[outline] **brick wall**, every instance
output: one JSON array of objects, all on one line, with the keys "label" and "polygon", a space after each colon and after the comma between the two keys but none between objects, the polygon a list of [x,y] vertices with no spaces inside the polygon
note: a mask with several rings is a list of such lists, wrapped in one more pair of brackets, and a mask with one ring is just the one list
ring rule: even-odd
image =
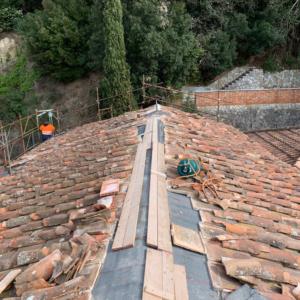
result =
[{"label": "brick wall", "polygon": [[196,101],[197,107],[218,106],[218,97],[220,100],[220,105],[246,105],[269,104],[283,104],[300,103],[300,89],[272,89],[268,90],[254,90],[232,91],[219,91],[200,92],[196,93]]}]

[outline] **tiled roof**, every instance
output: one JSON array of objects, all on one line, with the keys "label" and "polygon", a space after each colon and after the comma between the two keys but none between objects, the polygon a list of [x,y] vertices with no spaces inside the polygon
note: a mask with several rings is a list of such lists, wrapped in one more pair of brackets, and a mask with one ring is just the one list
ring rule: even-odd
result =
[{"label": "tiled roof", "polygon": [[[46,142],[15,163],[15,176],[0,178],[0,287],[4,280],[12,282],[11,288],[0,297],[21,296],[20,300],[55,299],[90,299],[90,292],[104,260],[109,238],[113,234],[116,208],[121,208],[127,189],[139,140],[138,127],[147,124],[142,112],[128,114],[106,121],[93,123],[75,129],[66,134]],[[182,188],[191,196],[194,209],[198,210],[201,218],[199,230],[208,260],[208,266],[214,288],[229,292],[246,282],[255,287],[269,299],[293,299],[292,290],[300,280],[300,174],[299,169],[280,161],[261,145],[233,127],[171,108],[164,107],[158,115],[165,127],[165,157],[169,185],[177,176],[176,168],[180,157],[201,158],[205,165],[217,180],[215,184],[217,197],[212,190],[204,192],[190,179],[180,179],[180,183],[191,186]],[[106,199],[99,200],[100,196],[106,197],[111,188],[102,182],[116,178],[120,182],[120,188],[113,201]],[[119,182],[110,182],[115,187]]]},{"label": "tiled roof", "polygon": [[252,140],[261,144],[268,150],[273,154],[280,160],[290,164],[294,165],[300,156],[300,129],[291,129],[287,130],[278,130],[264,131],[248,133],[248,135]]},{"label": "tiled roof", "polygon": [[[206,249],[209,269],[213,280],[213,284],[228,292],[238,287],[240,281],[252,284],[268,298],[273,299],[293,299],[290,292],[300,280],[300,173],[298,169],[281,162],[258,143],[250,141],[249,137],[230,126],[175,110],[169,110],[170,115],[164,119],[166,136],[166,161],[168,168],[169,185],[172,185],[177,175],[176,168],[181,157],[201,158],[206,166],[218,181],[215,185],[218,196],[207,190],[205,194],[191,182],[190,186],[194,186],[195,190],[184,188],[192,195],[194,208],[198,209],[201,217],[200,230]],[[186,186],[190,179],[179,179],[179,185]],[[214,279],[216,270],[218,279]]]},{"label": "tiled roof", "polygon": [[[138,141],[138,126],[141,120],[136,113],[130,113],[120,117],[79,127],[64,135],[55,138],[41,145],[22,158],[15,164],[14,175],[0,178],[0,281],[13,270],[20,269],[11,289],[1,294],[1,298],[18,295],[25,299],[61,299],[66,293],[75,299],[88,299],[94,281],[104,258],[107,239],[112,233],[115,216],[115,207],[121,207],[131,172]],[[101,184],[108,179],[118,179],[120,183],[120,191],[115,197],[111,209],[105,209],[109,199],[99,201]],[[41,274],[38,270],[46,268],[48,273]],[[27,292],[41,288],[48,288],[41,291]],[[33,276],[33,270],[38,274]],[[30,298],[33,294],[37,298]]]}]

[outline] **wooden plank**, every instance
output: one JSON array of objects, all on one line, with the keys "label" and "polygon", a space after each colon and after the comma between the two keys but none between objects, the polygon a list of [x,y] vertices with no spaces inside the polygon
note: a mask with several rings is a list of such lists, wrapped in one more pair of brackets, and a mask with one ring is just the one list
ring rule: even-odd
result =
[{"label": "wooden plank", "polygon": [[147,241],[147,245],[157,248],[158,242],[157,234],[158,222],[158,218],[157,214],[158,210],[158,193],[157,186],[158,188],[157,163],[158,144],[157,135],[157,129],[158,131],[157,123],[157,119],[153,119],[152,142],[152,154],[151,171],[150,182],[149,203],[148,218]]},{"label": "wooden plank", "polygon": [[173,300],[175,299],[174,278],[174,268],[173,255],[167,252],[163,251],[162,252],[162,253],[163,275],[162,279],[163,283],[163,293],[162,298],[168,300]]},{"label": "wooden plank", "polygon": [[152,160],[150,184],[149,204],[148,223],[147,243],[148,245],[165,251],[172,252],[172,247],[170,231],[170,221],[168,199],[165,174],[165,169],[164,144],[158,142],[158,120],[154,118],[153,124],[152,147]]},{"label": "wooden plank", "polygon": [[147,250],[146,261],[145,269],[144,282],[144,292],[151,295],[159,297],[159,299],[162,299],[163,293],[163,259],[162,252],[160,251],[148,248]]},{"label": "wooden plank", "polygon": [[175,300],[174,275],[174,268],[173,255],[170,253],[164,251],[148,248],[147,251],[145,271],[144,281],[143,298],[145,300],[149,299],[153,299]]},{"label": "wooden plank", "polygon": [[126,248],[134,246],[136,235],[136,230],[143,185],[144,174],[145,168],[146,152],[149,145],[149,138],[151,141],[151,130],[152,120],[148,118],[147,125],[145,130],[146,134],[142,142],[138,146],[135,160],[130,183],[124,202],[121,215],[112,248],[113,250],[117,250]]},{"label": "wooden plank", "polygon": [[146,292],[143,292],[143,298],[141,299],[146,300],[160,300],[163,298],[153,295],[152,295]]},{"label": "wooden plank", "polygon": [[158,172],[159,170],[158,177],[158,245],[158,249],[164,250],[172,253],[172,248],[170,228],[170,219],[168,199],[168,195],[166,186],[165,171],[164,145],[160,143],[158,145]]},{"label": "wooden plank", "polygon": [[0,294],[8,287],[21,272],[23,270],[19,269],[17,269],[9,272],[0,282]]},{"label": "wooden plank", "polygon": [[205,249],[200,235],[198,231],[195,231],[188,228],[182,227],[178,225],[172,224],[172,233],[173,243],[178,246],[192,251],[204,254],[205,253]]},{"label": "wooden plank", "polygon": [[134,194],[134,184],[137,172],[137,171],[142,144],[139,144],[138,147],[135,161],[131,179],[125,199],[123,204],[122,211],[118,225],[118,226],[114,240],[112,247],[112,250],[118,250],[123,248],[123,243],[129,216],[130,214],[131,202],[133,198]]},{"label": "wooden plank", "polygon": [[132,198],[130,212],[130,216],[127,223],[125,237],[124,235],[123,247],[129,247],[134,245],[136,234],[140,204],[143,186],[144,175],[145,165],[146,155],[146,151],[145,144],[143,144],[143,148],[141,158],[139,164],[140,167],[138,172],[139,176],[134,180],[135,189],[134,194]]},{"label": "wooden plank", "polygon": [[144,142],[146,145],[146,150],[151,149],[152,145],[152,138],[153,122],[153,118],[149,119],[149,124],[147,124],[144,135],[145,142]]},{"label": "wooden plank", "polygon": [[188,300],[189,298],[188,290],[187,286],[187,282],[186,271],[185,266],[179,265],[174,265],[174,276],[175,296],[175,300]]}]

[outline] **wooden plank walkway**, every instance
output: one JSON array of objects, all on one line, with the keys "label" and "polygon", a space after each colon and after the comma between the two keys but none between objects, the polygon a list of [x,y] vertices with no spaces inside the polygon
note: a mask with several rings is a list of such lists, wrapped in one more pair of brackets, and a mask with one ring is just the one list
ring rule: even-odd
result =
[{"label": "wooden plank walkway", "polygon": [[164,149],[164,144],[158,142],[158,120],[154,118],[153,123],[152,146],[152,158],[151,173],[150,184],[149,203],[148,222],[147,241],[147,245],[162,250],[169,252],[172,252],[172,247],[170,231],[170,222],[168,198],[166,183]]},{"label": "wooden plank walkway", "polygon": [[143,300],[188,300],[188,295],[185,268],[181,266],[174,265],[172,250],[170,219],[167,188],[166,184],[164,144],[160,143],[158,139],[158,119],[154,117],[148,119],[143,142],[139,144],[135,160],[130,184],[127,192],[112,249],[116,250],[128,248],[134,246],[136,235],[136,231],[144,177],[146,153],[152,146],[152,155],[149,198],[148,228],[147,235],[147,245],[157,249],[147,248],[146,263],[144,277]]},{"label": "wooden plank walkway", "polygon": [[126,248],[133,247],[135,242],[137,225],[141,198],[143,185],[145,167],[146,153],[150,146],[151,148],[152,124],[152,118],[149,118],[147,123],[143,140],[138,146],[133,169],[131,179],[123,206],[121,215],[116,233],[112,247],[113,250],[117,250]]},{"label": "wooden plank walkway", "polygon": [[145,272],[144,283],[143,299],[152,299],[148,296],[157,297],[157,299],[175,300],[174,273],[173,255],[164,251],[156,250],[148,248],[147,252]]},{"label": "wooden plank walkway", "polygon": [[180,265],[174,265],[174,275],[175,295],[175,299],[178,300],[188,300],[189,298],[187,285],[186,274],[186,270],[184,266]]}]

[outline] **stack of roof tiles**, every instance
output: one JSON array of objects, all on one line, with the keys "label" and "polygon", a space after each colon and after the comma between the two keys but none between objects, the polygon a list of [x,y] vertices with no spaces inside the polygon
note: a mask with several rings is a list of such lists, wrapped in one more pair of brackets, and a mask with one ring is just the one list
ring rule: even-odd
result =
[{"label": "stack of roof tiles", "polygon": [[[298,169],[280,161],[259,144],[251,141],[247,136],[230,126],[179,111],[169,109],[169,116],[165,118],[166,146],[166,160],[168,168],[168,177],[175,179],[178,157],[201,158],[206,166],[218,180],[216,187],[218,196],[208,192],[186,190],[193,197],[192,202],[195,209],[199,210],[201,218],[200,233],[206,248],[209,269],[214,287],[224,291],[233,291],[242,283],[249,283],[256,287],[263,295],[270,299],[295,299],[291,292],[300,281],[300,173]],[[169,179],[170,185],[173,181]]]},{"label": "stack of roof tiles", "polygon": [[[141,121],[135,112],[107,121],[94,123],[77,128],[64,135],[48,141],[32,151],[18,162],[13,176],[0,178],[0,288],[1,298],[19,296],[15,299],[87,299],[105,255],[107,240],[112,233],[116,208],[120,207],[124,198],[135,155],[138,139],[137,125]],[[120,182],[120,191],[108,199],[101,200],[99,194],[102,183],[109,179],[117,179],[117,186]],[[102,196],[111,195],[110,191]]]}]

